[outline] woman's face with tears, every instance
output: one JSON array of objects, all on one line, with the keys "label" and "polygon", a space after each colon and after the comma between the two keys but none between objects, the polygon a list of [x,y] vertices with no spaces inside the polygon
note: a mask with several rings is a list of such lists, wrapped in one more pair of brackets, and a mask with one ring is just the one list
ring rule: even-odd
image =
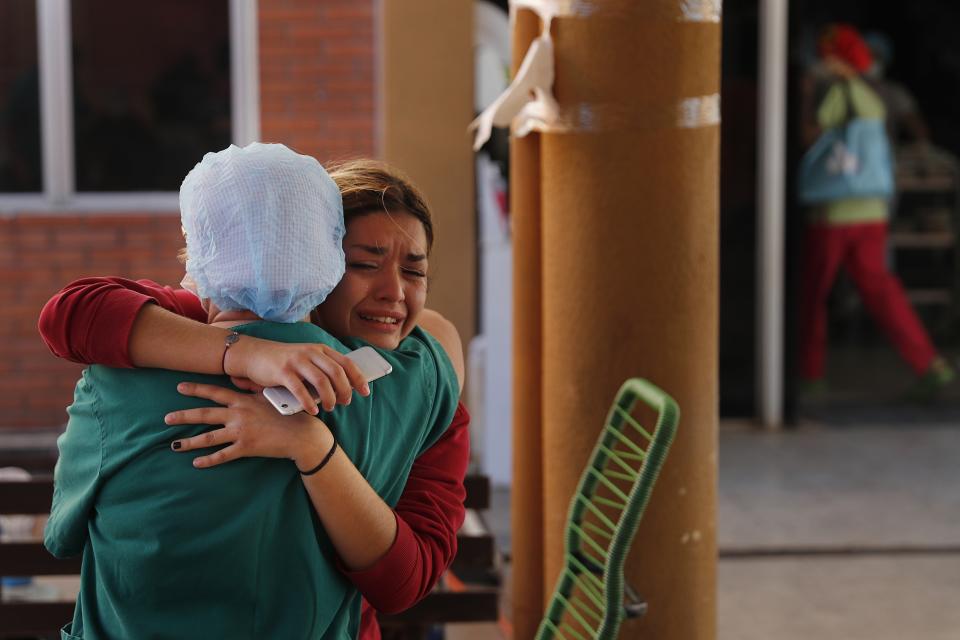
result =
[{"label": "woman's face with tears", "polygon": [[343,246],[346,257],[346,271],[342,280],[315,312],[314,321],[337,337],[359,337],[379,348],[394,349],[412,330],[425,304],[427,291],[428,247],[427,237],[423,224],[411,214],[401,211],[368,213],[353,218],[347,225]]}]

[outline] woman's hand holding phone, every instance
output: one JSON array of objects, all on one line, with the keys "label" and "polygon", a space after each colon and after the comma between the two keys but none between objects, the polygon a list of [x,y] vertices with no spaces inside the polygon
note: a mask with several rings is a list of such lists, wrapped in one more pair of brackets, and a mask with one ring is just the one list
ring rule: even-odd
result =
[{"label": "woman's hand holding phone", "polygon": [[[285,387],[308,413],[314,415],[318,414],[318,404],[330,412],[336,404],[349,404],[354,389],[363,396],[369,395],[369,387],[359,366],[345,355],[326,345],[280,343],[244,336],[225,355],[224,368],[235,384],[242,389],[254,391],[264,387]],[[317,392],[314,396],[308,384]]]},{"label": "woman's hand holding phone", "polygon": [[[358,367],[364,380],[368,383],[378,379],[392,372],[392,365],[371,346],[364,346],[343,355]],[[262,389],[262,393],[278,412],[284,415],[292,415],[304,410],[302,403],[284,387],[276,386]],[[318,397],[310,387],[311,394],[314,399]]]}]

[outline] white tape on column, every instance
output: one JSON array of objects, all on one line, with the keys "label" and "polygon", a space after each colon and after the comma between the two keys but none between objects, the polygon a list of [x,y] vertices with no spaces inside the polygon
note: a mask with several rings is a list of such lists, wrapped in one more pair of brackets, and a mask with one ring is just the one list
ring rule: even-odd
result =
[{"label": "white tape on column", "polygon": [[608,0],[602,3],[589,0],[510,0],[511,11],[526,9],[534,11],[546,21],[548,17],[577,18],[599,16],[613,17],[630,16],[639,16],[649,19],[690,22],[719,22],[722,14],[722,0]]},{"label": "white tape on column", "polygon": [[679,111],[677,126],[681,128],[698,128],[708,126],[714,126],[720,124],[720,94],[712,94],[712,95],[688,98],[681,101]]},{"label": "white tape on column", "polygon": [[557,17],[641,15],[648,19],[697,23],[719,23],[721,14],[721,0],[683,0],[659,1],[625,0],[605,2],[601,9],[596,3],[585,0],[510,0],[511,22],[520,8],[537,12],[543,24],[540,36],[532,42],[513,81],[505,91],[471,123],[470,130],[475,131],[474,149],[479,150],[490,137],[493,127],[511,127],[514,135],[522,137],[533,131],[560,133],[575,133],[624,129],[628,130],[673,127],[688,129],[715,126],[720,123],[720,96],[716,94],[686,98],[677,103],[647,106],[645,122],[636,121],[637,105],[615,104],[588,104],[566,105],[561,110],[553,93],[555,74],[554,46],[550,33],[552,20]]}]

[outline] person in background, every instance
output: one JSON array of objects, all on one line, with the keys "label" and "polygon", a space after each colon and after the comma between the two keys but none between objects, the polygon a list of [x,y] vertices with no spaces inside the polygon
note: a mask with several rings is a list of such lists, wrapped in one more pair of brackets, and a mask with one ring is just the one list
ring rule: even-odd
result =
[{"label": "person in background", "polygon": [[[926,331],[909,302],[900,281],[886,267],[889,199],[879,197],[860,197],[833,200],[809,208],[807,229],[805,234],[801,297],[800,344],[801,381],[806,392],[815,392],[823,388],[827,342],[827,299],[839,268],[843,267],[852,278],[869,313],[919,379],[910,395],[919,399],[931,398],[956,377],[947,360],[937,353]],[[873,60],[870,50],[858,31],[850,25],[834,24],[824,30],[818,42],[819,61],[803,81],[801,118],[805,145],[810,147],[824,131],[842,125],[850,109],[856,117],[885,120],[887,113],[884,103],[865,74],[872,68]]]},{"label": "person in background", "polygon": [[[432,325],[443,318],[425,308],[427,260],[410,261],[402,249],[411,237],[421,239],[429,256],[434,234],[432,217],[424,197],[409,180],[393,167],[370,160],[354,160],[329,169],[341,192],[347,234],[344,241],[348,258],[344,277],[314,316],[315,321],[329,320],[332,332],[357,336],[380,348],[395,349],[411,332],[415,323]],[[41,314],[38,328],[54,355],[84,364],[99,363],[117,367],[160,367],[219,373],[226,331],[204,323],[206,318],[198,299],[188,291],[161,286],[149,281],[106,277],[81,279],[68,285],[48,301]],[[359,638],[375,640],[381,636],[375,612],[395,613],[408,608],[429,593],[456,554],[456,535],[464,519],[464,479],[469,457],[469,416],[461,403],[450,425],[438,441],[415,458],[407,482],[394,508],[397,536],[381,558],[361,571],[339,567],[364,596]],[[315,374],[326,378],[315,355],[303,350],[316,347],[245,338],[227,351],[224,363],[236,382],[246,387],[246,379],[264,386],[285,385],[302,396],[307,392],[299,381]],[[405,322],[376,323],[368,312],[398,314]],[[269,425],[282,419],[276,412],[263,417]],[[399,574],[410,577],[400,585],[393,578]],[[330,394],[324,402],[331,404],[338,399]],[[380,256],[378,247],[392,249]]]}]

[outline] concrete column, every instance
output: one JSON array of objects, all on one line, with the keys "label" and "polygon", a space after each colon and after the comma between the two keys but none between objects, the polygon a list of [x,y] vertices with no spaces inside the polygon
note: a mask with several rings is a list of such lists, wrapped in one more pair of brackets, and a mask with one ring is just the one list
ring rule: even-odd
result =
[{"label": "concrete column", "polygon": [[[511,489],[512,624],[515,639],[533,639],[545,608],[543,577],[542,391],[543,387],[542,348],[542,295],[540,189],[540,135],[532,134],[524,138],[511,138],[510,181],[510,208],[512,229],[513,257],[513,483]],[[531,11],[517,12],[513,30],[513,73],[517,70],[531,42],[540,32],[540,20]]]},{"label": "concrete column", "polygon": [[403,170],[424,193],[435,219],[436,241],[430,260],[429,305],[455,323],[465,346],[476,333],[476,265],[477,245],[474,188],[474,159],[466,126],[473,117],[473,4],[468,0],[379,0],[375,5],[377,20],[377,69],[378,155]]},{"label": "concrete column", "polygon": [[[711,640],[716,635],[716,446],[717,410],[719,79],[720,29],[717,2],[638,3],[596,0],[590,12],[556,18],[553,29],[556,46],[556,95],[562,111],[561,129],[543,135],[540,143],[542,307],[532,309],[518,297],[518,313],[542,318],[542,359],[543,587],[549,597],[563,561],[563,535],[569,501],[618,386],[629,376],[645,376],[677,398],[682,414],[679,432],[640,527],[627,569],[628,579],[651,605],[648,616],[624,625],[621,637],[667,640]],[[518,282],[527,275],[521,273],[536,245],[517,242]],[[533,381],[518,378],[515,399],[534,395]],[[516,430],[534,430],[517,412]],[[517,160],[526,165],[525,148],[516,144]],[[523,199],[529,186],[513,183]],[[536,337],[530,328],[516,343]],[[515,210],[518,233],[524,211]],[[520,446],[530,434],[516,436]],[[527,550],[514,549],[515,560]]]}]

